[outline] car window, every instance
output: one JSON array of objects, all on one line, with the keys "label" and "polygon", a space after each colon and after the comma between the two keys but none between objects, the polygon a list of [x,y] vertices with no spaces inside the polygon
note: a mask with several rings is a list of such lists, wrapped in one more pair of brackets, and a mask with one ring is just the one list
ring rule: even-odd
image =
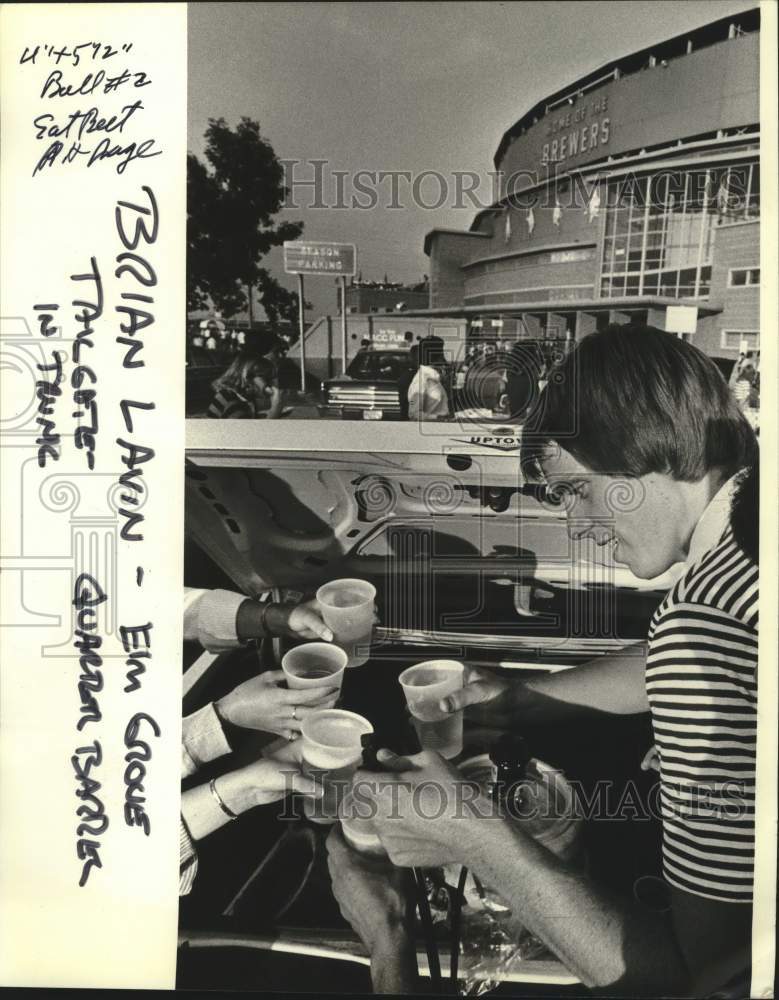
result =
[{"label": "car window", "polygon": [[347,368],[347,374],[353,378],[367,379],[376,378],[391,380],[396,380],[404,368],[408,367],[407,360],[404,355],[396,354],[388,354],[380,352],[366,352],[358,354]]}]

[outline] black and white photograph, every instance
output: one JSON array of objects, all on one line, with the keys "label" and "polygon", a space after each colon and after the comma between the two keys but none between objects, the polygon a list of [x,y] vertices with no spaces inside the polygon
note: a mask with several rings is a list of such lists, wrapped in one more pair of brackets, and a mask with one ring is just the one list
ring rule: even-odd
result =
[{"label": "black and white photograph", "polygon": [[755,827],[760,389],[760,9],[736,4],[292,4],[206,4],[190,10],[188,159],[184,727],[178,987],[190,988],[524,996],[648,995],[749,996]]},{"label": "black and white photograph", "polygon": [[776,975],[779,468],[777,303],[777,0],[429,0],[403,2],[0,3],[0,969],[0,986],[277,995],[772,998]]}]

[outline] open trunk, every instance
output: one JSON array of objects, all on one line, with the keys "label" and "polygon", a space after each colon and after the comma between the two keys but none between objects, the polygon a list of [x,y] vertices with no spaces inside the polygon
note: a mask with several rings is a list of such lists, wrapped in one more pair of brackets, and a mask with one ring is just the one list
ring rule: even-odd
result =
[{"label": "open trunk", "polygon": [[[348,672],[343,692],[351,708],[368,715],[387,746],[397,738],[393,721],[403,706],[397,674],[408,664],[439,655],[509,671],[561,670],[645,639],[649,619],[674,576],[643,582],[609,561],[590,542],[568,538],[564,512],[520,479],[515,439],[456,433],[456,428],[395,427],[390,443],[385,427],[351,424],[277,425],[270,432],[249,422],[191,422],[187,429],[187,585],[230,586],[253,596],[270,589],[281,595],[311,595],[322,582],[341,577],[361,577],[376,585],[379,618],[369,663]],[[246,823],[230,858],[230,877],[219,882],[224,848],[212,848],[211,903],[182,907],[182,939],[192,947],[218,943],[364,961],[364,952],[341,920],[324,883],[301,894],[309,902],[287,910],[269,925],[222,915],[241,878],[250,873],[286,827],[267,815]],[[629,785],[646,797],[651,781],[638,765],[652,738],[647,717],[615,718],[595,713],[577,724],[525,732],[535,755],[562,769],[588,793],[606,779],[615,802]],[[658,828],[654,820],[642,824],[600,823],[585,832],[591,872],[621,892],[630,893],[638,876],[659,873]],[[256,654],[243,652],[226,659],[201,656],[184,675],[186,713],[257,670]],[[549,984],[550,993],[576,981],[553,956],[545,955],[502,972],[506,981]],[[489,743],[489,734],[470,729],[465,742],[475,752]],[[262,652],[264,665],[276,665],[284,648],[276,640]]]}]

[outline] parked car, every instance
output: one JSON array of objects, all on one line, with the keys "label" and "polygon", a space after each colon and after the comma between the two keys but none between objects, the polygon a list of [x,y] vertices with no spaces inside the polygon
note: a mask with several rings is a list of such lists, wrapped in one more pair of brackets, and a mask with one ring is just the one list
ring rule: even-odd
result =
[{"label": "parked car", "polygon": [[362,420],[401,420],[401,409],[398,384],[401,374],[411,370],[408,350],[392,350],[364,348],[359,351],[348,366],[345,374],[322,382],[323,403],[319,408],[320,416]]},{"label": "parked car", "polygon": [[[314,420],[301,440],[300,429],[281,423],[271,441],[262,441],[248,423],[234,428],[229,441],[209,421],[190,421],[187,428],[185,584],[228,588],[252,595],[271,589],[277,600],[312,594],[323,582],[344,577],[366,579],[375,585],[378,617],[369,663],[345,673],[343,706],[370,718],[380,744],[403,753],[404,700],[396,678],[404,666],[431,658],[455,659],[521,675],[564,670],[604,653],[620,651],[646,636],[649,620],[674,576],[642,581],[583,539],[569,537],[562,505],[539,485],[521,482],[516,459],[518,436],[466,438],[458,427],[438,426],[438,435],[420,435],[416,425],[399,424],[390,435],[366,424],[343,424],[334,440],[332,426]],[[179,983],[200,982],[203,948],[212,969],[222,953],[222,979],[211,986],[236,985],[236,961],[244,962],[245,980],[273,982],[284,990],[365,991],[346,976],[351,963],[365,962],[365,951],[339,913],[329,886],[323,841],[328,829],[279,819],[275,810],[262,807],[206,840],[194,892],[181,901]],[[639,767],[653,736],[647,715],[613,716],[595,712],[579,721],[554,726],[525,724],[522,733],[535,755],[576,782],[588,799],[608,786],[610,803],[627,794],[648,802],[656,775]],[[585,831],[587,865],[598,882],[630,897],[637,879],[660,873],[659,822],[647,813],[646,822],[590,822]],[[191,713],[261,669],[252,646],[219,656],[204,654],[184,674],[184,713]],[[497,981],[532,984],[533,996],[559,998],[561,988],[583,990],[561,961],[546,952],[490,968]],[[287,644],[273,639],[259,649],[262,668],[277,668]],[[466,726],[467,753],[480,754],[495,733]],[[421,935],[417,943],[420,969],[427,960]],[[372,358],[360,362],[359,371],[381,362]],[[445,940],[441,942],[441,964],[448,966]]]}]

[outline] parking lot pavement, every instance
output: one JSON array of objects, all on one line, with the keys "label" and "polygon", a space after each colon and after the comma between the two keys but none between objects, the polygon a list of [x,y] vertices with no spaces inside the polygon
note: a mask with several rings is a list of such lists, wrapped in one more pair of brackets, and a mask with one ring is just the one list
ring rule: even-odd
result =
[{"label": "parking lot pavement", "polygon": [[285,417],[291,419],[320,419],[320,415],[316,404],[310,401],[303,401],[292,404],[290,413],[285,413]]}]

